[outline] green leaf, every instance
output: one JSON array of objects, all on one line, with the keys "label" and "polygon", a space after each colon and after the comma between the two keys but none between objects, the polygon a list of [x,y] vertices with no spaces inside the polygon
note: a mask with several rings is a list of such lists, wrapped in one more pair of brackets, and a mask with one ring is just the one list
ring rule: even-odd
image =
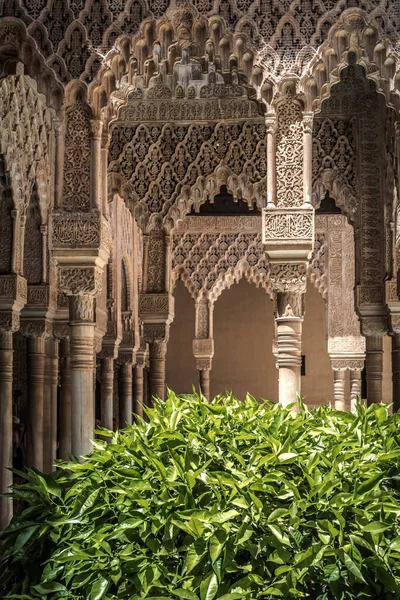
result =
[{"label": "green leaf", "polygon": [[185,564],[187,575],[197,566],[204,556],[206,552],[207,548],[207,543],[205,539],[199,539],[189,546],[186,556]]},{"label": "green leaf", "polygon": [[209,544],[209,548],[210,556],[212,564],[217,560],[221,553],[224,547],[226,540],[227,534],[225,530],[217,530],[210,538]]},{"label": "green leaf", "polygon": [[200,586],[200,600],[212,600],[215,598],[218,591],[218,582],[216,574],[212,572],[212,574],[205,578],[202,582]]}]

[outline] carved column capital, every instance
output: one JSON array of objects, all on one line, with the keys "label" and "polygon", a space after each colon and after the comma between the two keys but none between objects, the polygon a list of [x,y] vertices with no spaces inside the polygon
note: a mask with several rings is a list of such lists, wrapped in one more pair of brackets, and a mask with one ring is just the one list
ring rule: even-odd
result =
[{"label": "carved column capital", "polygon": [[18,312],[10,311],[6,312],[0,311],[0,331],[10,332],[14,332],[19,330],[20,326],[20,314],[18,310]]},{"label": "carved column capital", "polygon": [[265,115],[265,119],[266,131],[267,135],[276,133],[277,118],[275,113],[268,113]]},{"label": "carved column capital", "polygon": [[59,269],[59,290],[69,295],[89,294],[94,295],[101,291],[102,279],[102,270],[96,267],[63,267]]},{"label": "carved column capital", "polygon": [[25,337],[32,338],[50,338],[53,334],[53,323],[51,320],[44,318],[39,318],[29,317],[27,318],[21,318],[20,323],[20,328],[21,332]]},{"label": "carved column capital", "polygon": [[102,134],[103,124],[101,120],[97,119],[91,119],[90,122],[91,130],[93,138],[101,138]]},{"label": "carved column capital", "polygon": [[167,342],[169,337],[169,326],[165,323],[144,323],[144,339],[146,343],[151,343]]},{"label": "carved column capital", "polygon": [[290,318],[295,317],[302,318],[304,315],[304,293],[297,291],[285,291],[281,292],[276,292],[276,304],[277,314],[278,318]]},{"label": "carved column capital", "polygon": [[292,292],[302,294],[306,292],[307,278],[307,263],[303,262],[299,263],[291,263],[274,263],[270,264],[270,279],[272,291],[276,293],[285,293]]},{"label": "carved column capital", "polygon": [[364,367],[364,358],[355,359],[351,358],[342,357],[340,358],[331,358],[331,364],[332,370],[337,371],[343,371],[347,370],[351,371],[356,370],[362,371]]},{"label": "carved column capital", "polygon": [[303,126],[303,133],[307,134],[308,135],[312,135],[313,129],[314,113],[310,112],[305,112],[304,111],[302,120]]},{"label": "carved column capital", "polygon": [[372,316],[361,316],[361,329],[362,335],[367,337],[374,336],[380,336],[382,337],[387,335],[389,331],[388,322],[388,315],[374,315]]},{"label": "carved column capital", "polygon": [[89,294],[83,295],[71,295],[69,301],[70,319],[70,323],[76,323],[74,322],[85,323],[93,323],[94,319],[94,299],[93,295]]}]

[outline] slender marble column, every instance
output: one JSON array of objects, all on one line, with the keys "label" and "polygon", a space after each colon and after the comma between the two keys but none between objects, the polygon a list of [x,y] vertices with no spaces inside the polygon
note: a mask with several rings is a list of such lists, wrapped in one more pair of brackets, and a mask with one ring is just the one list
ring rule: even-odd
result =
[{"label": "slender marble column", "polygon": [[94,368],[94,333],[93,310],[93,296],[88,294],[79,296],[70,296],[70,352],[71,386],[72,431],[71,444],[72,455],[81,456],[89,453],[92,449],[91,439],[93,438],[94,422],[94,388],[93,384]]},{"label": "slender marble column", "polygon": [[[13,475],[9,470],[12,466],[12,383],[13,361],[13,335],[11,331],[0,330],[0,494],[4,494],[8,492],[13,480]],[[12,517],[13,506],[11,498],[4,497],[0,497],[0,530],[4,529],[8,524]]]},{"label": "slender marble column", "polygon": [[102,358],[101,363],[101,422],[103,427],[105,427],[111,431],[113,430],[113,412],[114,390],[114,358]]},{"label": "slender marble column", "polygon": [[132,363],[126,363],[120,365],[119,374],[119,427],[123,428],[132,423],[132,414],[133,410],[132,401]]},{"label": "slender marble column", "polygon": [[277,364],[279,371],[279,401],[284,407],[297,400],[297,394],[301,394],[301,345],[303,316],[301,316],[303,311],[302,306],[302,294],[295,292],[279,292],[277,295],[277,308],[278,316],[276,319],[277,343]]},{"label": "slender marble column", "polygon": [[52,469],[52,398],[51,375],[51,358],[49,351],[48,344],[49,340],[45,340],[44,378],[43,409],[43,471],[46,473],[50,473]]},{"label": "slender marble column", "polygon": [[393,400],[393,411],[396,411],[400,409],[400,334],[395,333],[392,338],[392,378]]},{"label": "slender marble column", "polygon": [[334,397],[335,407],[337,410],[346,411],[345,392],[345,370],[333,370],[334,380]]},{"label": "slender marble column", "polygon": [[353,413],[355,409],[357,398],[361,399],[361,370],[350,370],[350,408]]},{"label": "slender marble column", "polygon": [[71,385],[70,362],[70,345],[69,338],[65,338],[61,340],[60,349],[60,419],[59,442],[59,457],[67,461],[69,453],[71,455],[71,428],[72,424],[71,407]]},{"label": "slender marble column", "polygon": [[91,183],[90,187],[91,191],[91,199],[92,207],[95,207],[101,210],[102,202],[101,168],[101,147],[102,121],[95,119],[91,120],[92,138],[91,169]]},{"label": "slender marble column", "polygon": [[139,416],[143,416],[144,390],[144,362],[136,364],[133,371],[133,412]]},{"label": "slender marble column", "polygon": [[30,337],[28,340],[28,354],[27,358],[28,372],[27,376],[28,384],[28,411],[27,434],[27,465],[43,471],[43,444],[44,390],[45,350],[45,338],[41,337]]},{"label": "slender marble column", "polygon": [[150,401],[151,403],[154,396],[164,400],[166,391],[165,386],[165,371],[166,349],[166,343],[160,340],[149,343],[150,373],[149,383],[150,387]]},{"label": "slender marble column", "polygon": [[203,395],[207,400],[210,400],[210,369],[203,369],[199,371],[199,378],[200,388]]},{"label": "slender marble column", "polygon": [[382,401],[382,387],[383,365],[383,340],[382,336],[366,336],[366,363],[367,385],[367,404],[378,403]]},{"label": "slender marble column", "polygon": [[276,114],[271,114],[266,116],[267,140],[267,204],[269,207],[275,205],[276,201],[276,133],[275,129],[276,123]]},{"label": "slender marble column", "polygon": [[312,179],[312,166],[313,162],[312,157],[312,139],[313,117],[313,113],[305,113],[303,116],[303,204],[311,207]]},{"label": "slender marble column", "polygon": [[54,464],[57,457],[58,436],[57,425],[58,421],[57,406],[58,386],[59,366],[59,341],[56,339],[50,339],[47,341],[48,347],[50,374],[51,411],[51,430],[50,461],[50,471],[53,471],[55,468]]},{"label": "slender marble column", "polygon": [[62,203],[63,179],[64,158],[65,140],[65,130],[64,123],[57,117],[52,121],[54,122],[55,140],[55,184],[54,188],[55,196],[55,206],[60,207]]}]

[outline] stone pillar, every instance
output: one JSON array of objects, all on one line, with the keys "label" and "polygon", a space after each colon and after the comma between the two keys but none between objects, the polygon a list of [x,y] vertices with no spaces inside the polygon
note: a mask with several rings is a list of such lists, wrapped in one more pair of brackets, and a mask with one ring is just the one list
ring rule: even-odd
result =
[{"label": "stone pillar", "polygon": [[113,413],[114,391],[114,359],[112,358],[106,357],[101,359],[101,420],[102,426],[112,431],[113,429]]},{"label": "stone pillar", "polygon": [[210,369],[201,369],[203,370],[199,370],[200,377],[199,379],[201,392],[206,399],[210,401]]},{"label": "stone pillar", "polygon": [[352,369],[354,370],[350,370],[350,410],[353,412],[355,408],[357,399],[358,397],[361,401],[361,370],[357,369],[358,370]]},{"label": "stone pillar", "polygon": [[102,179],[101,168],[101,147],[102,121],[96,119],[91,120],[92,138],[91,169],[90,171],[91,175],[90,191],[91,189],[91,203],[92,207],[101,210],[102,200],[102,191],[103,191],[101,183]]},{"label": "stone pillar", "polygon": [[366,364],[367,386],[367,404],[377,403],[382,402],[382,387],[383,365],[383,340],[382,336],[376,335],[366,336]]},{"label": "stone pillar", "polygon": [[154,340],[149,345],[150,375],[149,379],[150,393],[150,400],[151,402],[153,397],[158,397],[163,400],[165,399],[166,391],[165,373],[166,359],[166,353],[167,347],[166,340]]},{"label": "stone pillar", "polygon": [[335,407],[337,410],[346,411],[345,385],[345,370],[333,370],[334,382],[334,399]]},{"label": "stone pillar", "polygon": [[93,296],[89,294],[70,296],[70,352],[71,386],[72,431],[71,442],[72,455],[79,456],[87,454],[92,450],[91,440],[93,436],[94,424],[94,388],[93,384],[94,372],[94,333]]},{"label": "stone pillar", "polygon": [[393,406],[393,412],[400,410],[400,333],[395,333],[392,337],[392,372]]},{"label": "stone pillar", "polygon": [[143,417],[144,394],[144,373],[146,356],[146,352],[145,348],[138,350],[136,357],[136,363],[134,367],[133,374],[133,412],[139,416]]},{"label": "stone pillar", "polygon": [[[0,330],[0,494],[4,494],[10,491],[9,489],[13,481],[13,474],[8,470],[12,467],[12,385],[13,363],[13,335],[11,331]],[[0,530],[4,529],[9,523],[12,517],[13,505],[11,498],[4,497],[0,497]]]},{"label": "stone pillar", "polygon": [[303,116],[303,205],[311,207],[312,179],[313,178],[312,171],[312,152],[312,141],[313,119],[313,113],[304,113]]},{"label": "stone pillar", "polygon": [[69,453],[71,455],[71,429],[72,425],[71,402],[71,385],[70,362],[70,343],[69,338],[62,338],[60,346],[60,411],[59,448],[59,457],[67,461]]},{"label": "stone pillar", "polygon": [[276,203],[276,129],[275,131],[276,123],[276,114],[271,114],[266,116],[267,142],[267,206],[274,207]]},{"label": "stone pillar", "polygon": [[277,342],[277,364],[279,371],[279,402],[284,406],[297,401],[297,395],[301,393],[301,344],[303,316],[303,294],[295,292],[278,292],[276,296],[277,316],[276,320]]},{"label": "stone pillar", "polygon": [[45,345],[46,354],[45,359],[44,388],[43,423],[43,469],[45,473],[50,473],[54,468],[57,450],[57,395],[58,373],[58,341],[53,339],[47,339]]},{"label": "stone pillar", "polygon": [[110,136],[103,131],[101,149],[101,175],[102,189],[101,193],[102,197],[102,208],[104,216],[109,216],[108,199],[108,154],[109,150]]},{"label": "stone pillar", "polygon": [[119,427],[123,428],[132,423],[132,414],[133,410],[132,397],[132,363],[128,362],[120,364],[119,375]]},{"label": "stone pillar", "polygon": [[53,119],[55,135],[55,184],[54,188],[55,198],[55,206],[60,207],[62,203],[63,181],[64,160],[65,140],[65,129],[64,124],[59,117]]},{"label": "stone pillar", "polygon": [[28,348],[27,363],[28,371],[27,375],[28,391],[28,409],[27,436],[27,465],[43,471],[43,436],[44,414],[44,382],[45,360],[45,337],[28,337]]},{"label": "stone pillar", "polygon": [[210,400],[210,372],[212,365],[212,359],[214,352],[213,327],[213,305],[208,298],[202,297],[196,300],[195,327],[195,338],[193,341],[193,352],[196,362],[196,367],[199,372],[199,382],[201,392],[207,400]]}]

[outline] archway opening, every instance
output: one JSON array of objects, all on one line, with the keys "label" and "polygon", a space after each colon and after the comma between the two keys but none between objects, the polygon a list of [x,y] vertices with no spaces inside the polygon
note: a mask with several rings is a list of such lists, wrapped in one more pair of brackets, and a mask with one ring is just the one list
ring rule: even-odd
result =
[{"label": "archway opening", "polygon": [[277,401],[278,397],[278,375],[272,350],[274,327],[273,305],[265,290],[258,289],[253,285],[242,279],[239,283],[224,291],[215,303],[214,314],[214,329],[215,351],[210,379],[211,397],[230,389],[239,399],[244,399],[248,392],[258,399],[262,398]]},{"label": "archway opening", "polygon": [[175,287],[174,293],[175,305],[175,317],[173,322],[170,327],[170,335],[167,348],[166,365],[166,383],[168,387],[177,393],[191,393],[193,384],[198,390],[199,386],[199,377],[193,354],[192,345],[195,333],[195,304],[189,293],[182,282],[178,281]]}]

